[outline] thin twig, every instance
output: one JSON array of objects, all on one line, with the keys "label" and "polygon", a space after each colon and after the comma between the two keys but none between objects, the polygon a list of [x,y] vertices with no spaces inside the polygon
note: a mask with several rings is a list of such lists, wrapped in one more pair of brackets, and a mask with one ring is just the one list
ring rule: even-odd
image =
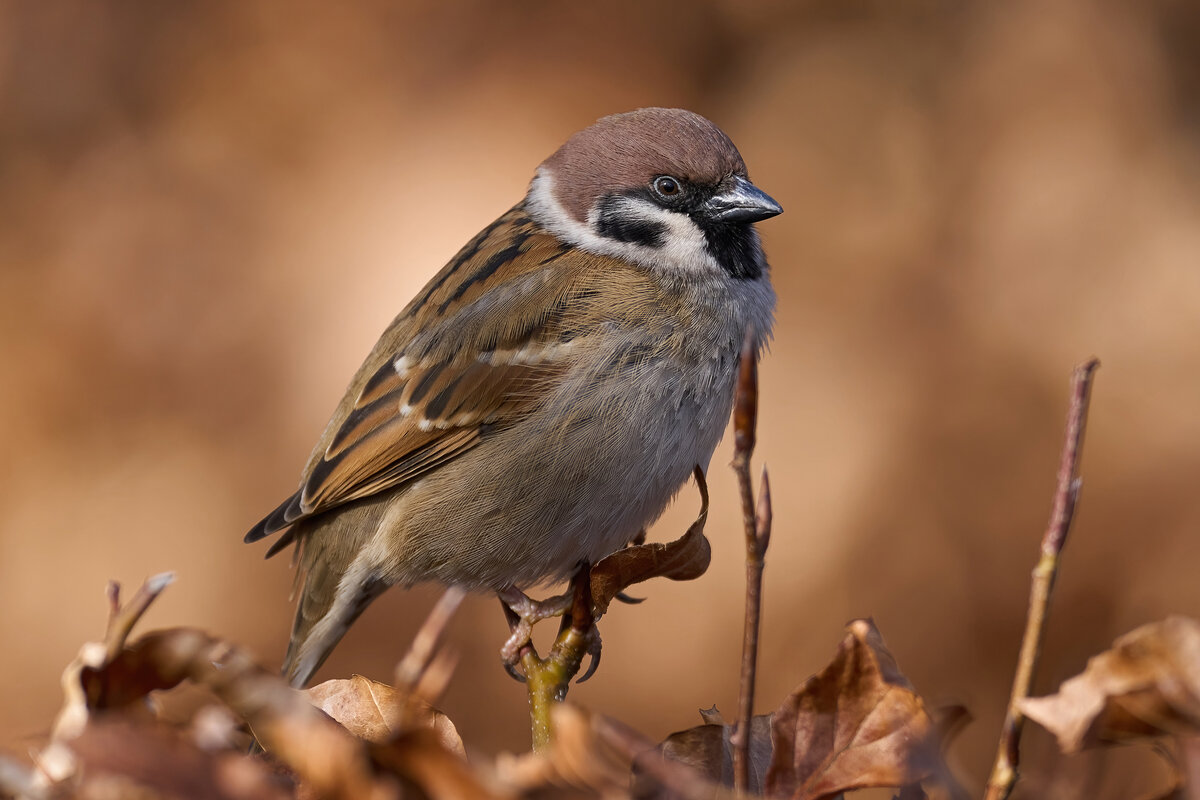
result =
[{"label": "thin twig", "polygon": [[447,588],[416,634],[408,651],[396,667],[395,676],[396,688],[409,692],[414,691],[437,654],[449,623],[466,595],[465,590],[455,585]]},{"label": "thin twig", "polygon": [[112,660],[121,652],[131,631],[155,600],[174,580],[174,572],[165,572],[149,577],[125,606],[120,605],[120,584],[111,580],[106,587],[106,597],[109,603],[109,618],[105,636],[106,652],[106,663]]},{"label": "thin twig", "polygon": [[734,786],[737,792],[744,793],[748,790],[750,762],[750,726],[753,712],[761,610],[762,578],[766,548],[769,542],[772,517],[768,477],[764,467],[759,499],[756,505],[750,472],[750,461],[756,441],[758,387],[757,382],[757,356],[754,331],[748,330],[742,349],[734,411],[735,451],[732,466],[737,476],[742,510],[746,550],[746,579],[745,620],[737,722],[731,741],[733,748]]},{"label": "thin twig", "polygon": [[455,658],[440,647],[448,627],[467,592],[459,586],[450,586],[445,591],[416,634],[409,649],[397,666],[395,672],[395,687],[405,695],[405,702],[401,704],[392,723],[393,729],[398,730],[408,726],[413,715],[420,712],[420,700],[430,705],[436,702],[447,685],[455,663]]},{"label": "thin twig", "polygon": [[1029,609],[1015,677],[995,761],[987,787],[986,800],[1006,800],[1016,780],[1019,761],[1019,744],[1024,718],[1018,709],[1019,701],[1028,696],[1037,666],[1044,634],[1050,597],[1060,564],[1060,557],[1070,529],[1081,486],[1078,468],[1093,375],[1099,364],[1098,360],[1092,359],[1074,369],[1071,384],[1071,396],[1064,443],[1057,479],[1057,486],[1050,521],[1043,537],[1039,562],[1033,571]]}]

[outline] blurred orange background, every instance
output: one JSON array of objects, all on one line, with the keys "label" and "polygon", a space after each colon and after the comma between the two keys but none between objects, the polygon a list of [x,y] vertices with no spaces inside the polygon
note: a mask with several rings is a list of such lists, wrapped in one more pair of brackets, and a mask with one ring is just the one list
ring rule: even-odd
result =
[{"label": "blurred orange background", "polygon": [[[246,645],[272,666],[282,655],[291,619],[289,564],[240,543],[243,532],[295,488],[299,470],[351,375],[388,321],[464,241],[521,197],[535,166],[571,133],[605,114],[648,105],[684,106],[711,117],[738,143],[755,179],[787,212],[761,226],[780,300],[775,343],[763,366],[759,461],[771,466],[777,524],[767,566],[759,709],[765,712],[831,657],[847,619],[873,615],[905,673],[931,702],[964,702],[977,717],[952,750],[967,785],[978,789],[990,765],[1024,620],[1029,579],[1053,490],[1071,366],[1094,354],[1101,358],[1083,461],[1084,493],[1052,610],[1038,692],[1050,691],[1125,630],[1171,613],[1198,614],[1200,580],[1200,6],[1180,0],[1141,3],[1019,0],[1009,3],[684,0],[660,3],[236,2],[122,3],[20,0],[0,6],[0,401],[7,457],[0,462],[0,748],[21,752],[43,740],[59,700],[58,675],[83,642],[102,635],[108,578],[134,588],[147,574],[174,569],[179,577],[143,626],[198,625]],[[735,708],[742,614],[742,549],[727,440],[712,463],[714,566],[698,583],[647,583],[641,607],[616,607],[603,621],[605,663],[571,698],[658,737],[699,722],[697,707]],[[471,598],[450,632],[459,667],[444,704],[475,755],[528,747],[525,694],[498,666],[505,628],[495,599]],[[1030,726],[1026,739],[1029,786],[1059,787],[1054,796],[1129,796],[1166,782],[1166,768],[1147,750],[1059,759],[1047,734]],[[387,594],[360,621],[318,677],[389,674],[437,592],[428,588]],[[685,529],[698,504],[689,486],[651,536],[672,539]]]}]

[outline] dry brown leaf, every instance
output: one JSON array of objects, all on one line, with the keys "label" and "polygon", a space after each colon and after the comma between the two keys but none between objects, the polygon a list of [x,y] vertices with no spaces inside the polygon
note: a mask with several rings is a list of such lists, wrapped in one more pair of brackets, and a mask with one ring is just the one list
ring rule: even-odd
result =
[{"label": "dry brown leaf", "polygon": [[109,796],[132,797],[152,796],[222,800],[287,800],[293,793],[262,761],[234,752],[212,753],[200,749],[186,738],[158,723],[133,720],[118,714],[111,714],[91,721],[71,743],[82,780],[77,792],[84,797],[102,795],[117,787],[121,792]]},{"label": "dry brown leaf", "polygon": [[697,518],[682,537],[672,542],[632,545],[606,557],[592,567],[590,577],[594,614],[597,619],[604,614],[615,597],[630,586],[657,577],[665,577],[674,580],[692,580],[704,574],[711,560],[711,548],[703,532],[707,520],[709,497],[703,472],[698,466],[693,473],[703,502]]},{"label": "dry brown leaf", "polygon": [[[419,788],[425,797],[490,799],[513,796],[516,790],[487,787],[465,760],[461,740],[449,719],[415,696],[357,676],[350,680],[328,682],[306,694],[291,688],[278,675],[260,668],[244,651],[198,630],[182,628],[154,631],[128,644],[126,640],[133,626],[165,582],[150,581],[127,607],[118,606],[116,590],[110,592],[112,617],[105,641],[87,644],[62,677],[66,701],[50,746],[38,756],[38,774],[45,779],[34,788],[43,793],[79,788],[79,797],[191,797],[266,800],[293,796],[377,800],[399,798],[402,786]],[[175,687],[186,680],[208,688],[255,731],[277,762],[264,761],[231,749],[237,723],[228,712],[197,719],[192,728],[171,731],[140,710],[152,692]],[[351,736],[348,730],[378,743],[369,745]]]},{"label": "dry brown leaf", "polygon": [[1172,762],[1174,777],[1172,785],[1160,793],[1151,797],[1147,796],[1144,800],[1196,800],[1200,786],[1200,737],[1177,737],[1175,741],[1175,751],[1171,753],[1165,748],[1155,748]]},{"label": "dry brown leaf", "polygon": [[408,696],[389,685],[355,674],[349,679],[333,679],[305,691],[312,704],[333,718],[355,736],[376,743],[385,742],[399,733],[401,719],[407,728],[426,728],[434,731],[444,747],[465,758],[465,748],[452,721],[444,714],[416,698]]},{"label": "dry brown leaf", "polygon": [[973,719],[971,712],[962,704],[947,704],[934,709],[929,713],[934,723],[935,735],[940,747],[941,752],[945,753],[950,744]]},{"label": "dry brown leaf", "polygon": [[[733,749],[730,739],[735,726],[731,725],[706,724],[672,734],[653,751],[640,756],[636,761],[633,795],[637,798],[667,798],[679,795],[664,788],[649,769],[651,759],[663,759],[690,767],[708,783],[729,788],[733,786]],[[751,720],[750,765],[748,791],[761,795],[772,754],[771,729],[772,715],[758,715]]]},{"label": "dry brown leaf", "polygon": [[151,632],[116,651],[101,652],[97,642],[86,646],[64,675],[65,706],[56,726],[52,745],[39,756],[39,767],[53,783],[78,776],[79,760],[75,753],[76,740],[92,726],[116,713],[126,722],[151,691],[172,688],[187,679],[206,687],[249,724],[280,760],[291,766],[302,779],[324,796],[352,798],[386,798],[395,796],[394,786],[372,777],[363,745],[310,705],[304,695],[288,686],[279,676],[256,665],[246,652],[196,629],[178,628]]},{"label": "dry brown leaf", "polygon": [[1115,640],[1111,649],[1090,659],[1084,672],[1064,682],[1056,695],[1021,700],[1020,711],[1056,735],[1061,749],[1068,754],[1098,744],[1165,735],[1188,737],[1200,735],[1200,621],[1174,615],[1163,621],[1145,625]]},{"label": "dry brown leaf", "polygon": [[356,737],[374,742],[387,741],[395,732],[392,727],[403,711],[404,699],[392,686],[368,679],[360,675],[354,675],[349,679],[336,679],[327,681],[305,691],[311,703],[338,722]]},{"label": "dry brown leaf", "polygon": [[487,782],[460,754],[447,749],[440,734],[435,729],[409,729],[384,743],[370,745],[372,761],[383,771],[402,778],[406,786],[415,786],[420,790],[417,796],[437,800],[508,800],[514,793],[498,784]]},{"label": "dry brown leaf", "polygon": [[905,787],[941,771],[935,727],[920,698],[900,671],[871,620],[852,621],[833,661],[820,673],[810,678],[777,709],[772,727],[774,754],[766,781],[766,793],[771,796],[812,799],[830,797],[847,790],[871,787]]}]

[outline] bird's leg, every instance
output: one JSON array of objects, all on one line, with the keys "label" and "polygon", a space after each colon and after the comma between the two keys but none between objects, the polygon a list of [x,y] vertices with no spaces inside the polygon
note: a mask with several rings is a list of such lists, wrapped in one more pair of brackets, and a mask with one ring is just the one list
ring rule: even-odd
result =
[{"label": "bird's leg", "polygon": [[[544,751],[552,741],[553,708],[564,701],[571,681],[580,672],[585,656],[591,655],[591,664],[583,677],[585,681],[593,673],[599,660],[600,640],[595,628],[595,607],[592,593],[590,565],[583,563],[570,583],[571,592],[537,604],[520,593],[502,592],[501,596],[512,634],[502,653],[506,669],[512,677],[525,683],[529,701],[534,751]],[[534,622],[557,613],[563,618],[554,643],[545,658],[540,657],[529,639],[529,630]]]},{"label": "bird's leg", "polygon": [[556,643],[567,641],[572,629],[583,635],[586,647],[585,654],[590,657],[588,666],[583,676],[575,682],[581,683],[590,679],[598,667],[601,657],[602,641],[595,623],[594,608],[591,590],[591,572],[589,564],[583,563],[569,586],[572,602],[570,613],[563,615]]}]

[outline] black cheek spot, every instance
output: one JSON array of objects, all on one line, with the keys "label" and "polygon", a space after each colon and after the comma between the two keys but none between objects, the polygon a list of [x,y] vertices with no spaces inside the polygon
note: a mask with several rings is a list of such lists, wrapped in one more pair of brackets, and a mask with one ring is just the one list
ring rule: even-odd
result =
[{"label": "black cheek spot", "polygon": [[601,200],[597,220],[597,232],[600,236],[621,242],[630,243],[656,248],[660,247],[665,243],[667,230],[663,223],[637,217],[634,213],[630,212],[628,203],[618,196],[610,196]]}]

